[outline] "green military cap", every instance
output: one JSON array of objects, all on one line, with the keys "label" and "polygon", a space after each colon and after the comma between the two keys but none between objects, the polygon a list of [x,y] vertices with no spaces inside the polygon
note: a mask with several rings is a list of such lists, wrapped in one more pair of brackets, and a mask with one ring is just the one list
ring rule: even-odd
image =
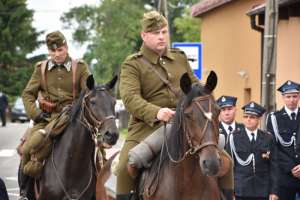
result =
[{"label": "green military cap", "polygon": [[66,40],[63,34],[59,31],[54,31],[56,32],[52,32],[46,35],[46,42],[48,49],[56,49],[64,45],[65,43],[66,45]]},{"label": "green military cap", "polygon": [[152,11],[145,13],[141,21],[142,31],[145,32],[150,32],[158,30],[168,25],[168,21],[167,20],[163,15],[156,11]]}]

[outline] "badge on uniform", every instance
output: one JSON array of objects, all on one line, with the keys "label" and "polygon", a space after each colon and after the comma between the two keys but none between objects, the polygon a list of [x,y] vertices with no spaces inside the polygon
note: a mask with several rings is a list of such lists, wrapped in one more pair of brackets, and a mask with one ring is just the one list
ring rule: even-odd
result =
[{"label": "badge on uniform", "polygon": [[270,151],[265,152],[267,153],[262,153],[262,158],[266,160],[270,159]]}]

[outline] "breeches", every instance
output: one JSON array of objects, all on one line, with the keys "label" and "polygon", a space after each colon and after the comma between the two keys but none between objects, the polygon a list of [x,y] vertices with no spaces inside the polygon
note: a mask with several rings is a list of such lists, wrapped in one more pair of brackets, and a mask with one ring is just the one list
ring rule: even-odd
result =
[{"label": "breeches", "polygon": [[139,143],[135,141],[126,141],[124,144],[120,153],[118,166],[117,169],[117,181],[116,190],[117,194],[128,194],[133,190],[135,189],[135,179],[132,178],[129,174],[127,168],[128,158],[128,154],[129,150],[136,146]]},{"label": "breeches", "polygon": [[26,140],[23,146],[23,152],[22,157],[21,168],[22,170],[24,166],[30,159],[30,152],[33,146],[34,141],[32,141],[32,138],[38,134],[42,134],[38,131],[41,129],[44,129],[46,127],[47,123],[37,123],[39,124],[35,124],[32,128],[26,139]]}]

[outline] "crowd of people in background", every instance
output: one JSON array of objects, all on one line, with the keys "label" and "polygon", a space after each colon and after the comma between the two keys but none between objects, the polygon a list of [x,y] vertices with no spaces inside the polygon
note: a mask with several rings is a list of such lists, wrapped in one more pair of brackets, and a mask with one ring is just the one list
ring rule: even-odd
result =
[{"label": "crowd of people in background", "polygon": [[261,118],[265,112],[264,108],[255,102],[251,102],[242,107],[243,111],[243,123],[239,123],[235,122],[236,104],[237,98],[230,96],[222,96],[216,101],[220,108],[220,121],[219,125],[220,133],[225,135],[225,149],[232,157],[234,164],[234,192],[236,200],[294,200],[300,193],[300,160],[299,156],[300,150],[300,141],[298,136],[300,133],[300,111],[299,107],[300,93],[300,84],[289,80],[277,89],[282,95],[284,106],[282,109],[268,114],[266,124],[267,130],[258,129]]}]

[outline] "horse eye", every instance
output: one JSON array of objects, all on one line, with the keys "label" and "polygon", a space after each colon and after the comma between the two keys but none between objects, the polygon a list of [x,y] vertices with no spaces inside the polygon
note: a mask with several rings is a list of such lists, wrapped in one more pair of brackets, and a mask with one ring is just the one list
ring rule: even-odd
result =
[{"label": "horse eye", "polygon": [[190,113],[185,113],[185,115],[188,119],[193,120],[194,119],[193,114],[193,112],[188,112]]},{"label": "horse eye", "polygon": [[93,99],[91,99],[90,102],[91,105],[95,105],[96,103],[97,102]]}]

